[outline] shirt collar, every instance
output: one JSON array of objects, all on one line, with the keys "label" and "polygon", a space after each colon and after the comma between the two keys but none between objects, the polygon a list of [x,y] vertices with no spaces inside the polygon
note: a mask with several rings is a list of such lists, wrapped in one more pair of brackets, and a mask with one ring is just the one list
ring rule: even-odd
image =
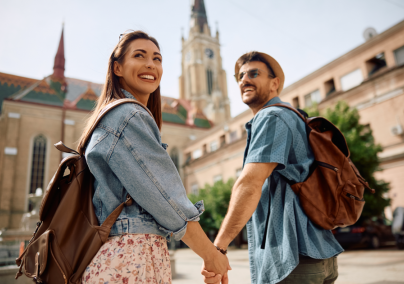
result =
[{"label": "shirt collar", "polygon": [[[280,100],[279,96],[277,96],[273,98],[268,101],[263,107],[265,107],[273,104],[284,103]],[[251,125],[255,117],[255,116],[246,124],[246,128],[248,127],[247,124]]]},{"label": "shirt collar", "polygon": [[266,103],[263,107],[265,107],[272,104],[282,103],[282,102],[278,96],[277,96],[273,98]]},{"label": "shirt collar", "polygon": [[125,90],[126,89],[121,88],[122,93],[124,94],[126,98],[133,99],[137,100],[136,99],[132,94]]}]

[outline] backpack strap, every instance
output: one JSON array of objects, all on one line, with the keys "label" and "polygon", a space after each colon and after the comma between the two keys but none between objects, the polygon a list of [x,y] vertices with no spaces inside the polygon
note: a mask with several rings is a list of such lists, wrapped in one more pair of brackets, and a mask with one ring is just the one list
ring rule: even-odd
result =
[{"label": "backpack strap", "polygon": [[103,108],[96,119],[91,127],[91,128],[86,137],[81,142],[78,147],[79,154],[82,155],[89,139],[94,131],[101,120],[109,111],[118,106],[122,104],[128,103],[132,103],[140,105],[142,107],[153,117],[152,113],[150,111],[145,105],[134,99],[124,98],[126,99],[120,99],[108,104],[107,106]]},{"label": "backpack strap", "polygon": [[62,141],[57,142],[59,143],[54,144],[54,145],[59,151],[70,154],[79,155],[79,153],[73,149],[70,148],[65,145],[64,145]]},{"label": "backpack strap", "polygon": [[[264,107],[259,110],[260,111],[264,109],[269,107],[276,106],[285,108],[289,109],[294,112],[306,123],[306,117],[298,110],[297,109],[290,106],[278,103],[276,104],[269,105]],[[307,115],[303,110],[302,112],[307,116]]]},{"label": "backpack strap", "polygon": [[269,105],[264,107],[259,110],[260,111],[266,108],[273,106],[281,107],[286,108],[294,112],[302,119],[305,124],[306,134],[307,132],[307,137],[308,137],[312,129],[309,127],[308,123],[310,119],[308,118],[308,114],[304,111],[300,109],[297,109],[287,105],[281,104],[277,103],[279,104],[275,104]]},{"label": "backpack strap", "polygon": [[102,226],[104,232],[108,232],[104,234],[101,234],[101,237],[104,244],[107,240],[112,227],[120,215],[122,211],[125,206],[129,206],[133,204],[133,199],[128,193],[126,201],[122,203],[110,213],[110,214],[101,225],[101,228]]}]

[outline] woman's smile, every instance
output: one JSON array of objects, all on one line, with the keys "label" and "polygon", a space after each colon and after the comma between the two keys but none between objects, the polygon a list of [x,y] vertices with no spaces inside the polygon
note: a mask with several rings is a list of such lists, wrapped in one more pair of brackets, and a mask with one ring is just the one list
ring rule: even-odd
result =
[{"label": "woman's smile", "polygon": [[151,72],[144,72],[140,74],[139,73],[138,78],[140,78],[142,81],[150,83],[154,83],[156,80],[157,76]]}]

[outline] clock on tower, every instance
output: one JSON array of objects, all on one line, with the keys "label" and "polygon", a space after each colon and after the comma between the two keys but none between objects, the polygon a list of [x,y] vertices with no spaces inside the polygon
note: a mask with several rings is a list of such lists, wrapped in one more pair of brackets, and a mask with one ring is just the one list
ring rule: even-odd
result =
[{"label": "clock on tower", "polygon": [[205,49],[205,54],[207,57],[212,59],[214,57],[214,53],[212,49],[208,48]]}]

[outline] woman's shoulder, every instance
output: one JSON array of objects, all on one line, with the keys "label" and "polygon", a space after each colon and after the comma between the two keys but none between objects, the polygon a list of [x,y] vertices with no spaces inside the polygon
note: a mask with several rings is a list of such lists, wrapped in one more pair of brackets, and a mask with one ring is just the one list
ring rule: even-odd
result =
[{"label": "woman's shoulder", "polygon": [[113,112],[121,116],[125,116],[125,114],[132,113],[132,114],[137,112],[142,114],[145,115],[151,116],[150,112],[147,109],[147,107],[139,103],[135,100],[131,100],[134,102],[129,102],[121,104],[117,106],[109,112]]},{"label": "woman's shoulder", "polygon": [[130,102],[119,105],[110,110],[103,118],[100,123],[119,127],[123,122],[128,123],[132,119],[138,119],[143,120],[147,122],[153,119],[151,115],[147,109],[143,106],[137,103],[136,103],[135,99],[133,103]]}]

